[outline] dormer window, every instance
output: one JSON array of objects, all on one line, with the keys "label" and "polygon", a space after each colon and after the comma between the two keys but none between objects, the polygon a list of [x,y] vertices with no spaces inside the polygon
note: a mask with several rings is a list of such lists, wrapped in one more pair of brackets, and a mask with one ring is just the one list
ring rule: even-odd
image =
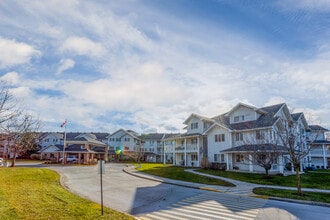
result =
[{"label": "dormer window", "polygon": [[191,123],[191,129],[193,130],[194,129],[198,129],[198,122],[194,122],[196,123]]},{"label": "dormer window", "polygon": [[234,122],[237,122],[244,121],[245,117],[244,119],[244,115],[240,115],[242,116],[235,116],[234,118]]}]

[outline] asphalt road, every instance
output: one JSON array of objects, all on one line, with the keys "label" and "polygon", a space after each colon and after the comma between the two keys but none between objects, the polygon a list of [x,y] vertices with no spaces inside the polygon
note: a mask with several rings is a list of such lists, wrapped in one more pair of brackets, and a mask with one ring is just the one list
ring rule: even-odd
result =
[{"label": "asphalt road", "polygon": [[[214,192],[161,183],[133,176],[121,171],[126,166],[123,164],[114,164],[105,164],[105,174],[102,176],[103,180],[103,197],[104,205],[113,209],[131,214],[141,219],[329,219],[330,213],[330,208],[326,207],[301,204],[254,198],[225,193]],[[71,191],[83,197],[91,200],[100,203],[101,199],[100,188],[100,177],[97,166],[54,166],[49,168],[55,170],[61,174],[62,178],[62,184]]]}]

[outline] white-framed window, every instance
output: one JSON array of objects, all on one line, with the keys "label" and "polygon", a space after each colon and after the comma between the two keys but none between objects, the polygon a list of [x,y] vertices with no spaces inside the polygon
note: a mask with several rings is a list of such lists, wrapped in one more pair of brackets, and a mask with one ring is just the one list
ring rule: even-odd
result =
[{"label": "white-framed window", "polygon": [[225,158],[224,154],[214,154],[214,162],[223,162],[221,163],[225,162]]},{"label": "white-framed window", "polygon": [[220,159],[220,154],[214,154],[214,162],[218,162]]},{"label": "white-framed window", "polygon": [[264,132],[260,130],[257,130],[256,133],[256,139],[261,140],[265,138]]},{"label": "white-framed window", "polygon": [[216,134],[215,137],[215,142],[224,142],[225,140],[225,134]]},{"label": "white-framed window", "polygon": [[220,162],[225,162],[225,155],[224,154],[220,154]]},{"label": "white-framed window", "polygon": [[235,136],[235,140],[238,141],[243,141],[243,133],[236,133]]},{"label": "white-framed window", "polygon": [[198,159],[198,158],[196,154],[192,154],[191,157],[192,162],[193,161],[197,161]]},{"label": "white-framed window", "polygon": [[245,119],[244,115],[239,115],[241,116],[234,116],[234,122],[238,122],[246,120]]},{"label": "white-framed window", "polygon": [[191,144],[197,144],[197,138],[193,138],[192,140],[191,138]]},{"label": "white-framed window", "polygon": [[195,123],[191,123],[191,130],[196,129],[198,129],[198,122],[193,122]]},{"label": "white-framed window", "polygon": [[244,162],[244,155],[242,154],[236,154],[236,160],[234,161],[239,162]]}]

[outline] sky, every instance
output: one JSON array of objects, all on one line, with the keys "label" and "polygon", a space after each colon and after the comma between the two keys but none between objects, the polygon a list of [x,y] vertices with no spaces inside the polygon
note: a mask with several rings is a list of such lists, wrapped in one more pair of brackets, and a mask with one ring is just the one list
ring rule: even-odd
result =
[{"label": "sky", "polygon": [[67,119],[67,131],[102,132],[112,133],[121,128],[134,130],[139,133],[156,132],[182,132],[184,128],[183,121],[193,113],[211,117],[227,112],[239,102],[259,107],[285,102],[293,112],[304,112],[309,124],[318,124],[330,130],[330,0],[283,0],[279,1],[249,0],[97,0],[0,0],[0,80],[6,83],[14,97],[21,103],[27,111],[41,121],[43,131],[61,131],[60,125]]}]

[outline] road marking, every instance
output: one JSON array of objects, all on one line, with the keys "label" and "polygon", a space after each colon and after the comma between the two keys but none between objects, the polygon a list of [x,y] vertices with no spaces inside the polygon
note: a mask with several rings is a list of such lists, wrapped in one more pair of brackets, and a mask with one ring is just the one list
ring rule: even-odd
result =
[{"label": "road marking", "polygon": [[148,220],[180,220],[187,219],[192,220],[196,219],[201,220],[218,219],[235,220],[233,219],[242,220],[250,220],[254,219],[257,215],[259,211],[264,205],[267,201],[264,199],[252,198],[220,193],[220,194],[213,193],[211,192],[207,192],[191,197],[182,200],[165,208],[165,209],[158,211],[139,216],[139,219]]}]

